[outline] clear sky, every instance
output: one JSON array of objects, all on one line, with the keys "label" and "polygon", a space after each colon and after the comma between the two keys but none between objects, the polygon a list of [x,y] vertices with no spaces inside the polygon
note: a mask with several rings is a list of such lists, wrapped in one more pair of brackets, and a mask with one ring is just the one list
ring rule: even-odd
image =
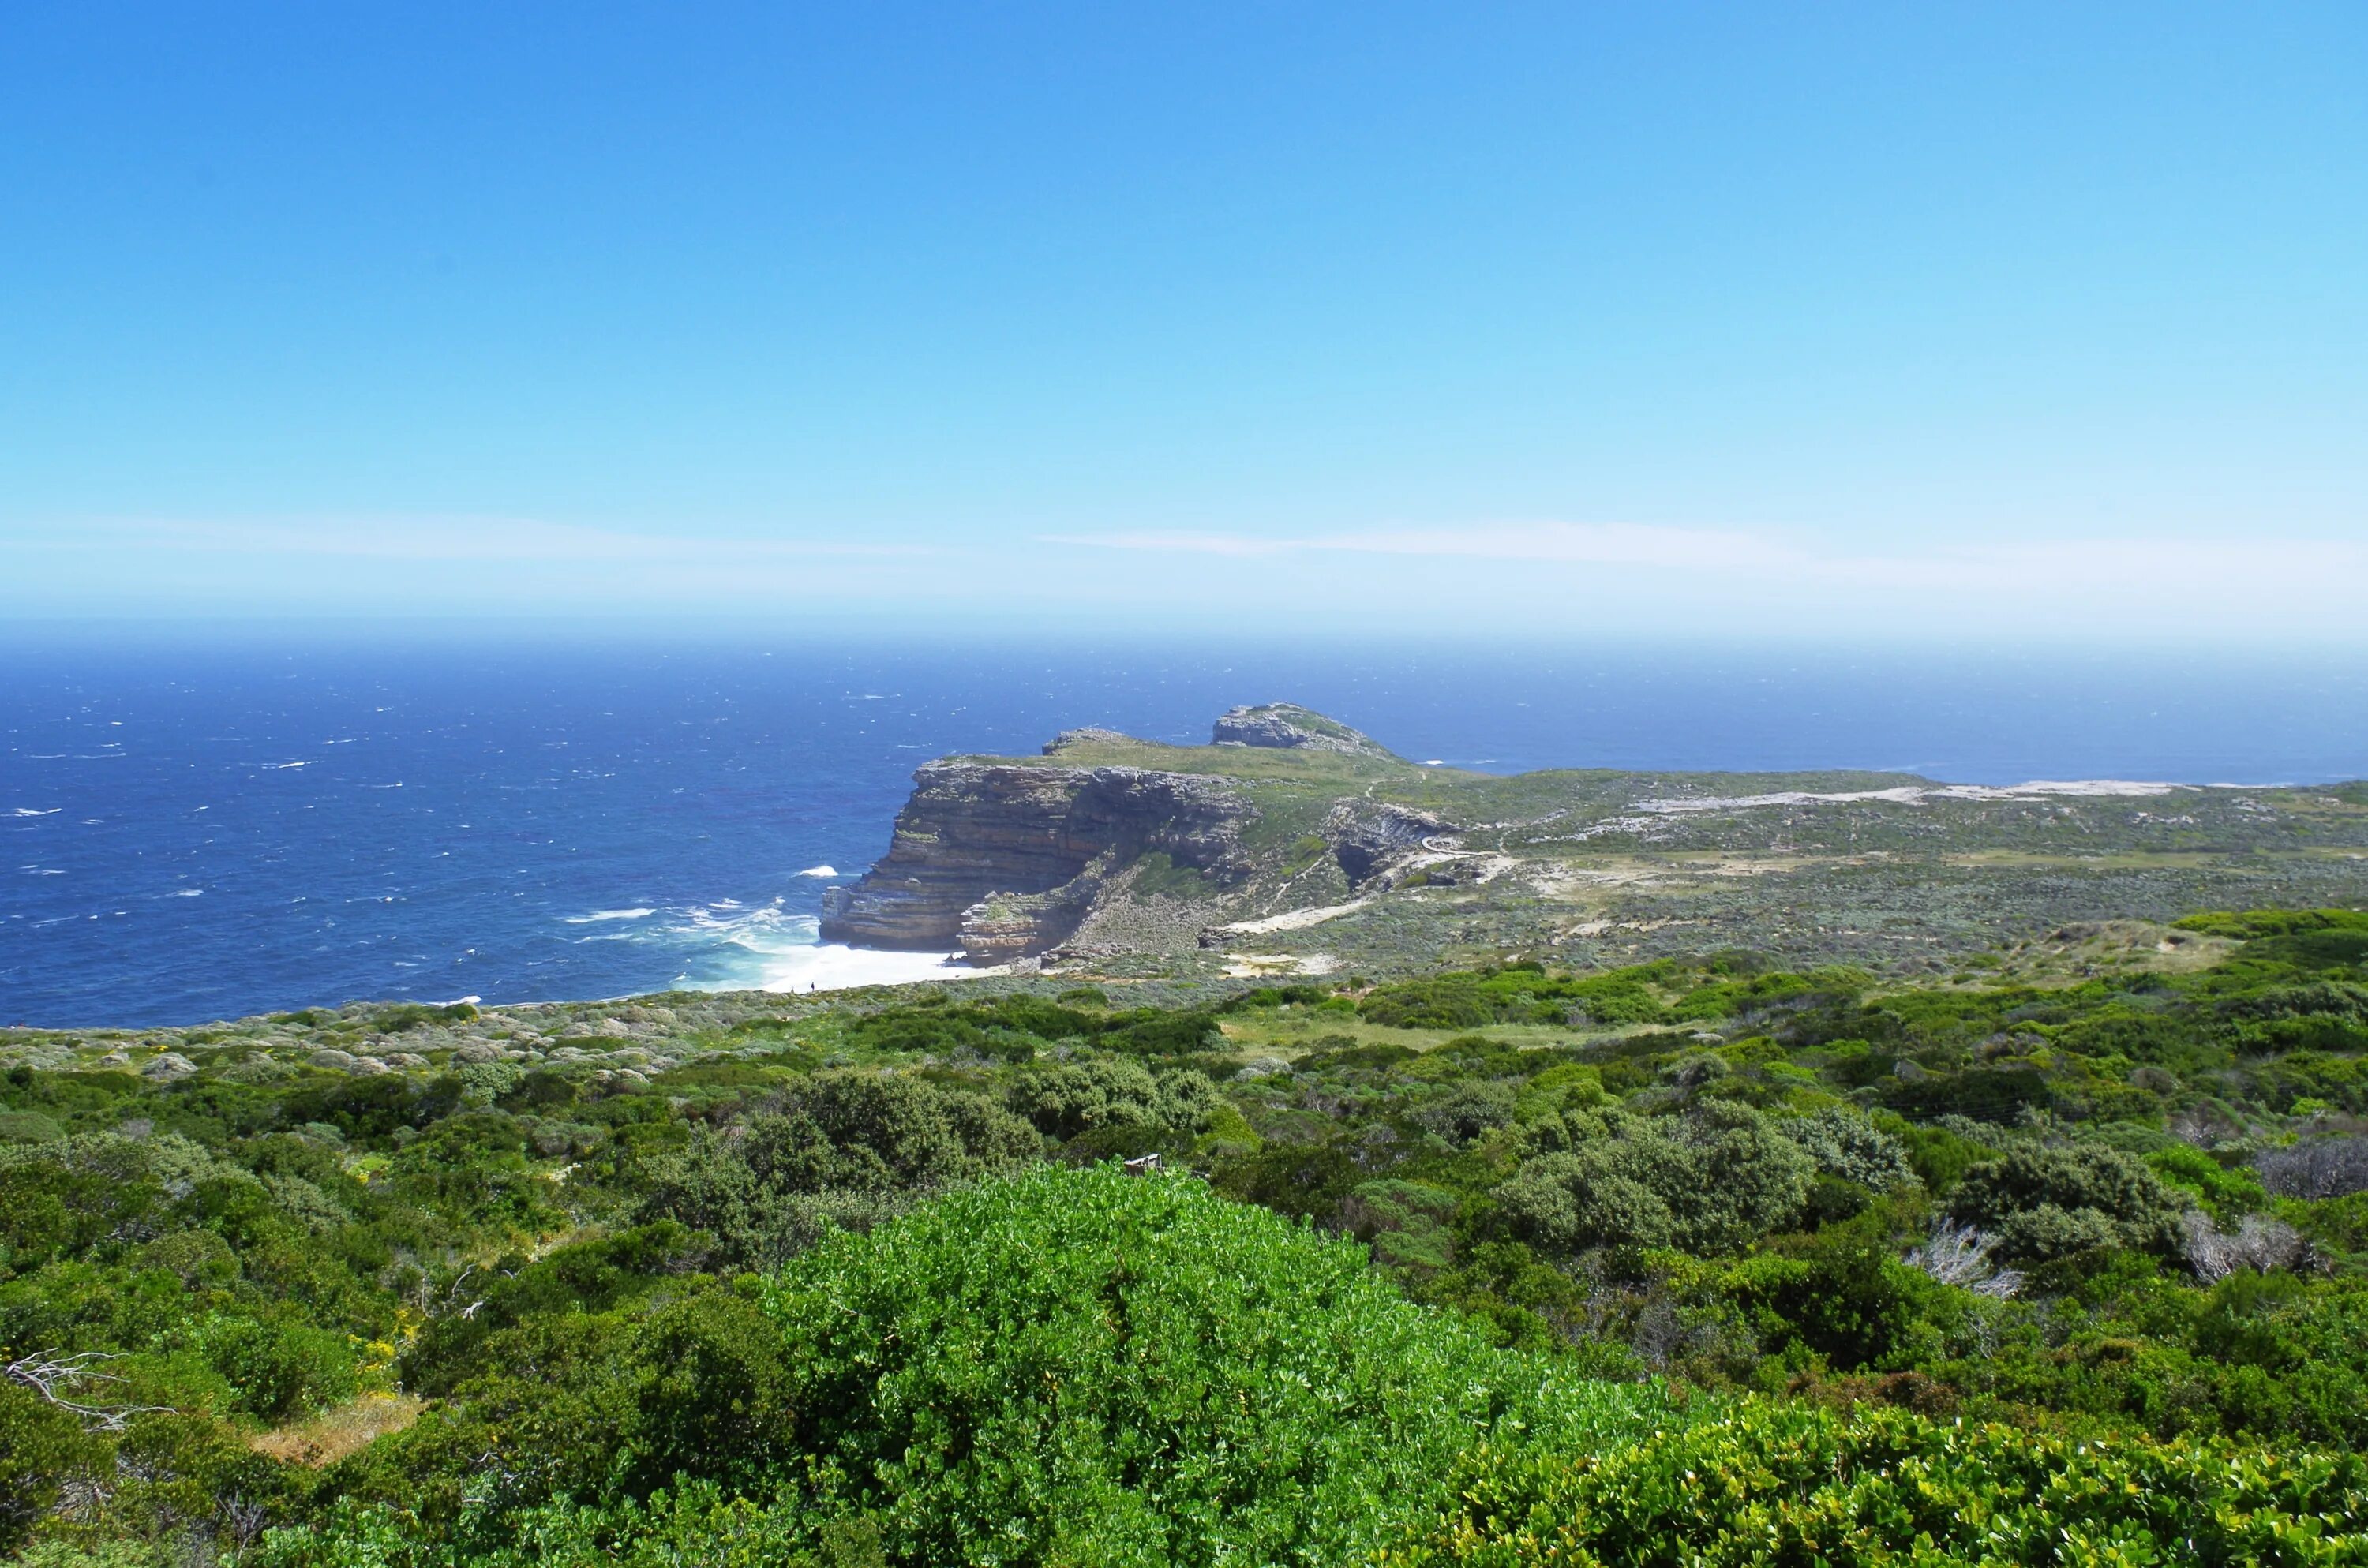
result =
[{"label": "clear sky", "polygon": [[0,616],[723,613],[837,621],[1098,620],[1141,629],[1406,623],[1549,632],[2368,639],[2368,7],[2361,5],[120,5],[83,0],[0,17]]}]

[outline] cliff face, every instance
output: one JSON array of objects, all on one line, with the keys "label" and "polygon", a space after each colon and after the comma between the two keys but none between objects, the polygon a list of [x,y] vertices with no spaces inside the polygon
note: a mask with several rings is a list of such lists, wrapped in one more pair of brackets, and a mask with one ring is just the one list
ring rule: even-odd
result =
[{"label": "cliff face", "polygon": [[1247,873],[1239,830],[1254,810],[1232,779],[1124,767],[1070,767],[941,760],[918,770],[914,793],[898,815],[889,854],[856,884],[825,892],[820,932],[823,939],[873,947],[961,951],[974,962],[994,963],[1040,953],[1075,932],[1110,876],[1140,855],[1158,851],[1224,883]]}]

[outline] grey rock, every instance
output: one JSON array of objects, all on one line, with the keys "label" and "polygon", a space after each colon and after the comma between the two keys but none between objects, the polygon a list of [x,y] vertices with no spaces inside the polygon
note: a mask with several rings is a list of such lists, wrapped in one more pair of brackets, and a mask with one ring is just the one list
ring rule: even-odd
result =
[{"label": "grey rock", "polygon": [[1353,888],[1371,881],[1405,855],[1422,847],[1427,837],[1460,831],[1454,824],[1431,813],[1391,804],[1355,800],[1339,802],[1327,816],[1322,834]]},{"label": "grey rock", "polygon": [[1056,756],[1078,746],[1099,744],[1133,744],[1133,738],[1120,732],[1101,727],[1085,726],[1063,731],[1042,747],[1042,756]]},{"label": "grey rock", "polygon": [[1212,744],[1281,749],[1302,749],[1387,758],[1394,755],[1360,732],[1291,702],[1237,706],[1220,717],[1212,727]]}]

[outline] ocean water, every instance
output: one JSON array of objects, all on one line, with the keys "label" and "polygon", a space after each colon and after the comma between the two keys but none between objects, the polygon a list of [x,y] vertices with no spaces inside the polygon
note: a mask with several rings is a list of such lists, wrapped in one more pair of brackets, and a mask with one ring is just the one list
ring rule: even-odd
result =
[{"label": "ocean water", "polygon": [[361,998],[558,1000],[686,987],[827,987],[934,972],[938,959],[818,945],[814,924],[822,889],[880,856],[915,766],[948,751],[1031,751],[1059,729],[1090,722],[1169,741],[1205,741],[1210,719],[1232,703],[1289,699],[1334,713],[1409,756],[1500,772],[1554,766],[1702,769],[1888,768],[1975,783],[2103,777],[2206,782],[2317,782],[2368,776],[2368,672],[2346,658],[1577,647],[1550,650],[1390,645],[1155,650],[1079,642],[902,649],[788,639],[531,642],[465,635],[365,642],[48,637],[20,629],[0,649],[0,1021],[62,1027],[184,1023]]}]

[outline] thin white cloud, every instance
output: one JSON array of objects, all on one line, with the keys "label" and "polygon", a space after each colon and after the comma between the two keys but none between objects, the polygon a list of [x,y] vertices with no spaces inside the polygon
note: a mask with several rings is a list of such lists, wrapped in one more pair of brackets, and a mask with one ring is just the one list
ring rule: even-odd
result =
[{"label": "thin white cloud", "polygon": [[1809,560],[1805,553],[1775,538],[1739,531],[1618,523],[1542,523],[1485,525],[1468,528],[1385,529],[1331,536],[1312,542],[1314,548],[1385,555],[1458,556],[1482,560],[1554,562],[1603,565],[1642,565],[1711,570],[1750,570],[1796,566]]},{"label": "thin white cloud", "polygon": [[1182,531],[1045,536],[1040,542],[1074,546],[1249,558],[1316,551],[1492,560],[1742,569],[1807,561],[1806,553],[1773,539],[1744,532],[1620,523],[1540,522],[1452,528],[1376,529],[1311,537],[1273,539],[1249,535]]},{"label": "thin white cloud", "polygon": [[1550,522],[1366,530],[1292,538],[1197,532],[1149,532],[1049,536],[1041,542],[1074,547],[1236,557],[1339,554],[1433,558],[1443,561],[1653,568],[1770,585],[2044,597],[2060,595],[2292,596],[2315,603],[2343,596],[2368,597],[2368,542],[2307,539],[2193,540],[2132,538],[2068,539],[1995,544],[1943,544],[1883,555],[1824,551],[1778,534],[1668,526]]},{"label": "thin white cloud", "polygon": [[892,542],[858,543],[632,532],[512,517],[364,517],[265,523],[142,519],[81,522],[45,529],[36,542],[53,549],[84,550],[101,545],[170,550],[195,553],[350,558],[462,564],[502,562],[556,563],[649,562],[687,567],[835,558],[901,557],[938,553],[932,547]]}]

